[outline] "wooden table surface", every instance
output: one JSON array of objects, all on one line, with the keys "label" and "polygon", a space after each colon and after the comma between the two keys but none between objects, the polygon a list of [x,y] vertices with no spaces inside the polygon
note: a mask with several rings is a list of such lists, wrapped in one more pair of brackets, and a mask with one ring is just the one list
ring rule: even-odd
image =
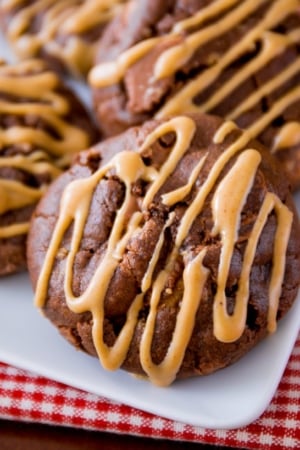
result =
[{"label": "wooden table surface", "polygon": [[97,449],[114,450],[149,450],[157,447],[161,450],[195,450],[199,449],[218,450],[229,450],[229,447],[218,447],[191,443],[161,440],[152,439],[107,433],[90,431],[68,428],[18,422],[0,420],[0,450],[93,450]]}]

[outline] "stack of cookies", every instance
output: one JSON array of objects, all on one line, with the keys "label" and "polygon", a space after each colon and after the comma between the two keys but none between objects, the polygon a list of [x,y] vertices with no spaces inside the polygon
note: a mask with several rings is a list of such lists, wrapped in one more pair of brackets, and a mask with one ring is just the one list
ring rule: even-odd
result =
[{"label": "stack of cookies", "polygon": [[[156,385],[167,386],[177,379],[209,374],[234,363],[277,327],[277,323],[289,310],[296,298],[300,281],[300,228],[292,194],[300,185],[300,0],[180,0],[82,1],[2,0],[0,14],[3,32],[21,60],[14,65],[2,64],[0,68],[0,273],[4,275],[27,267],[35,293],[35,303],[73,346],[99,358],[103,368],[111,370],[121,368],[148,379]],[[93,99],[92,113],[87,112],[62,79],[64,75],[79,76],[90,89]]]}]

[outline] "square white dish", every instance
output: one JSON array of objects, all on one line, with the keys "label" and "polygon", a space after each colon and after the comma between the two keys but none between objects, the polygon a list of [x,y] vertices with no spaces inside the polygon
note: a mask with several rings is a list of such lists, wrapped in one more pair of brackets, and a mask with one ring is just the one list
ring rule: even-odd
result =
[{"label": "square white dish", "polygon": [[211,428],[234,428],[246,425],[256,419],[266,409],[276,390],[298,334],[300,323],[300,298],[298,298],[293,308],[281,322],[276,333],[270,336],[236,364],[210,376],[178,382],[167,388],[158,388],[143,380],[137,379],[122,371],[108,372],[102,369],[97,359],[76,351],[61,337],[57,331],[39,312],[33,305],[33,295],[27,274],[23,274],[0,279],[0,306],[2,318],[0,329],[0,360],[18,367],[30,370],[46,377],[80,388],[161,416],[190,424]]},{"label": "square white dish", "polygon": [[[210,376],[175,383],[169,388],[158,388],[143,380],[137,379],[124,372],[107,372],[102,369],[97,359],[76,351],[60,336],[56,330],[33,306],[33,295],[27,274],[22,274],[0,279],[0,304],[2,319],[0,329],[0,360],[24,369],[30,370],[50,378],[165,417],[194,425],[210,428],[237,428],[248,424],[257,418],[266,409],[276,390],[298,334],[300,325],[300,294],[293,308],[279,325],[277,333],[269,337],[235,365]],[[0,55],[8,56],[7,49],[0,36]],[[300,194],[296,202],[300,210]],[[80,93],[87,99],[84,88]]]}]

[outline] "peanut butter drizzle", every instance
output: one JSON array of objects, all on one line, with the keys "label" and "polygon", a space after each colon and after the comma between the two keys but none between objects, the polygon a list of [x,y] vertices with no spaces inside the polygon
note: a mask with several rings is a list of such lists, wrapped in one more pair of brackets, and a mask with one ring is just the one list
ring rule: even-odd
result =
[{"label": "peanut butter drizzle", "polygon": [[161,196],[163,204],[170,206],[173,205],[178,202],[189,194],[196,181],[205,162],[207,157],[207,153],[205,156],[201,158],[199,162],[194,168],[191,173],[187,183],[183,186],[175,190]]},{"label": "peanut butter drizzle", "polygon": [[23,207],[30,205],[36,202],[42,195],[43,189],[30,188],[18,182],[13,180],[1,179],[0,188],[0,196],[1,200],[0,209],[0,214],[2,214],[6,211]]},{"label": "peanut butter drizzle", "polygon": [[[90,73],[90,82],[93,87],[103,87],[114,84],[123,78],[127,69],[144,56],[158,43],[167,41],[176,36],[181,36],[181,42],[165,50],[160,56],[155,64],[153,78],[155,80],[174,75],[177,70],[188,62],[197,49],[242,23],[245,18],[266,3],[270,3],[269,9],[256,25],[245,34],[245,36],[218,58],[217,62],[201,72],[196,78],[185,84],[183,88],[166,101],[165,105],[156,113],[155,118],[164,118],[184,112],[210,112],[228,96],[234,93],[235,89],[291,46],[300,42],[300,29],[295,29],[285,36],[271,30],[281,23],[289,14],[297,12],[300,6],[299,0],[277,0],[273,2],[262,0],[257,1],[247,0],[240,2],[233,0],[218,0],[207,6],[191,17],[175,24],[173,28],[168,35],[143,41],[120,55],[117,61],[98,65]],[[266,95],[271,94],[300,71],[300,58],[285,68],[270,80],[241,102],[234,111],[229,111],[225,118],[229,120],[234,120],[249,110]],[[248,63],[243,66],[237,73],[214,92],[200,105],[194,104],[194,98],[212,84],[230,64],[257,45],[261,43],[261,48],[257,55]],[[285,97],[285,109],[297,101],[298,97],[289,96],[289,92],[282,95],[278,102]],[[262,131],[273,120],[269,115],[270,121],[257,119],[258,125],[255,129]],[[189,34],[184,39],[182,33],[191,28],[201,26],[202,28]],[[278,144],[281,138],[276,135],[273,144],[273,150],[279,149]],[[206,26],[204,22],[221,14],[221,18]],[[274,107],[279,114],[284,110]]]},{"label": "peanut butter drizzle", "polygon": [[[92,63],[96,49],[96,42],[86,41],[82,35],[98,27],[102,26],[114,17],[119,11],[125,0],[89,0],[85,1],[77,0],[38,0],[28,5],[22,0],[7,0],[2,3],[2,9],[8,13],[16,7],[20,8],[8,25],[8,39],[20,57],[25,58],[36,56],[42,48],[51,54],[66,62],[73,73],[77,75],[81,73],[85,74],[90,67]],[[42,23],[39,32],[33,33],[28,32],[30,25],[37,15],[42,15]],[[57,38],[57,35],[68,36],[67,41],[61,44]]]},{"label": "peanut butter drizzle", "polygon": [[179,22],[175,24],[173,28],[173,32],[178,32],[179,33],[189,29],[193,27],[197,27],[205,22],[206,20],[211,19],[216,15],[221,13],[232,6],[241,0],[215,0],[213,3],[208,5],[195,14],[189,18]]},{"label": "peanut butter drizzle", "polygon": [[0,228],[0,238],[9,238],[20,235],[27,234],[29,230],[29,224],[27,221],[26,223],[22,223],[14,224]]},{"label": "peanut butter drizzle", "polygon": [[[205,246],[196,252],[184,250],[183,244],[195,219],[202,211],[205,200],[214,189],[212,208],[214,224],[212,236],[220,236],[221,250],[213,316],[215,337],[224,342],[236,341],[242,334],[246,325],[247,307],[249,299],[249,277],[260,236],[270,213],[274,211],[277,217],[277,229],[274,242],[273,267],[270,275],[268,326],[270,331],[274,331],[276,324],[276,316],[285,268],[285,256],[293,215],[275,194],[267,192],[252,231],[245,252],[234,312],[231,316],[227,314],[225,289],[234,248],[237,241],[242,211],[252,187],[261,159],[259,152],[250,148],[242,152],[252,136],[246,132],[229,145],[213,165],[206,180],[200,187],[180,221],[174,246],[163,268],[155,275],[155,270],[165,238],[165,231],[174,223],[175,215],[172,211],[162,228],[140,286],[140,292],[134,299],[127,313],[126,322],[112,347],[105,345],[103,333],[104,319],[104,302],[107,290],[116,269],[125,254],[126,247],[134,235],[140,232],[147,209],[190,146],[195,133],[195,122],[190,118],[184,116],[171,119],[150,133],[141,147],[132,151],[125,151],[116,155],[105,165],[88,178],[75,180],[66,187],[61,200],[59,215],[37,283],[35,305],[42,308],[47,298],[48,286],[54,264],[65,233],[73,222],[73,233],[69,252],[66,258],[64,289],[67,306],[75,313],[91,312],[93,319],[92,335],[94,344],[103,368],[114,370],[121,366],[126,357],[146,294],[150,296],[150,306],[140,345],[140,361],[144,371],[152,382],[164,387],[174,380],[181,365],[194,328],[195,319],[209,272],[203,263],[207,250]],[[117,212],[108,241],[106,251],[85,291],[76,298],[73,293],[73,269],[76,255],[79,249],[95,188],[108,173],[116,174],[125,185],[124,201]],[[182,258],[185,265],[183,273],[183,291],[173,335],[164,359],[158,365],[153,362],[151,352],[159,303],[169,277],[178,258]],[[177,138],[166,160],[158,170],[145,165],[141,156],[144,150],[165,134],[175,132]],[[163,204],[172,205],[183,200],[190,193],[205,162],[206,154],[191,173],[185,185],[160,197]],[[140,212],[135,212],[126,224],[126,213],[130,205],[132,184],[141,178],[150,184]],[[215,141],[223,142],[236,125],[224,123],[215,134]],[[229,161],[237,156],[233,166],[217,185],[221,173]]]},{"label": "peanut butter drizzle", "polygon": [[[214,223],[214,227],[212,231],[213,235],[220,235],[222,243],[217,284],[217,290],[214,303],[214,333],[216,338],[223,342],[231,342],[236,340],[242,335],[246,321],[248,297],[244,296],[240,298],[237,296],[238,300],[235,305],[234,313],[230,316],[227,312],[227,306],[225,290],[230,268],[231,260],[235,245],[238,238],[238,232],[240,225],[241,212],[253,184],[256,173],[261,160],[260,154],[255,150],[250,149],[243,152],[238,158],[233,167],[218,185],[212,201],[212,207]],[[236,185],[236,180],[240,178],[238,185]]]},{"label": "peanut butter drizzle", "polygon": [[[12,66],[0,65],[0,92],[14,96],[12,100],[0,100],[0,110],[2,115],[25,117],[39,117],[48,125],[59,138],[52,136],[50,132],[28,126],[20,126],[14,125],[0,130],[0,150],[15,145],[24,150],[24,154],[19,154],[12,156],[0,156],[0,168],[15,168],[33,174],[48,174],[51,179],[56,178],[61,172],[60,166],[62,161],[66,164],[70,162],[72,154],[87,147],[89,143],[89,136],[85,131],[70,124],[64,116],[68,114],[70,106],[67,100],[60,94],[54,91],[59,85],[59,79],[54,73],[46,71],[39,73],[45,66],[39,60],[31,60]],[[36,203],[45,191],[45,185],[35,189],[17,181],[0,178],[0,214]],[[28,224],[17,224],[0,227],[0,238],[26,233],[28,229]],[[20,104],[14,99],[20,97]]]},{"label": "peanut butter drizzle", "polygon": [[277,134],[274,143],[272,151],[275,152],[282,149],[295,146],[300,144],[300,124],[297,122],[289,122],[283,126]]},{"label": "peanut butter drizzle", "polygon": [[160,42],[160,38],[151,38],[153,39],[148,39],[139,43],[133,47],[127,50],[118,57],[116,61],[112,62],[103,63],[92,68],[89,74],[88,79],[92,86],[97,87],[103,87],[120,82],[124,76],[127,69],[133,65],[140,59],[144,56],[151,50],[152,50],[157,43]]},{"label": "peanut butter drizzle", "polygon": [[237,129],[237,125],[234,122],[230,121],[225,121],[222,126],[218,129],[213,138],[213,142],[216,144],[220,144],[223,143],[227,135],[228,135],[233,131]]},{"label": "peanut butter drizzle", "polygon": [[161,271],[153,284],[149,314],[146,323],[140,346],[140,359],[142,367],[153,383],[159,386],[167,386],[173,382],[180,367],[187,347],[192,334],[196,314],[199,306],[202,293],[209,271],[202,265],[206,250],[202,250],[192,261],[188,262],[184,270],[183,275],[184,291],[180,309],[178,313],[173,336],[166,355],[163,361],[158,365],[152,362],[151,349],[159,301],[170,271],[173,266],[175,258],[171,258],[165,270]]},{"label": "peanut butter drizzle", "polygon": [[[228,31],[233,27],[237,25],[248,17],[252,13],[256,10],[258,6],[266,2],[266,0],[257,0],[255,3],[251,0],[245,0],[242,4],[238,5],[231,13],[219,20],[217,24],[210,25],[199,31],[187,36],[183,44],[180,44],[165,51],[163,55],[161,55],[155,65],[154,73],[157,79],[160,79],[174,74],[176,70],[186,63],[200,46],[206,43]],[[211,75],[215,78],[217,73],[222,70],[225,64],[228,65],[228,60],[241,54],[241,43],[238,43],[235,48],[229,50],[215,67],[213,70],[209,69]],[[255,37],[259,32],[261,30],[255,30]],[[249,39],[247,35],[247,47],[249,47]],[[251,30],[249,34],[253,33]]]}]

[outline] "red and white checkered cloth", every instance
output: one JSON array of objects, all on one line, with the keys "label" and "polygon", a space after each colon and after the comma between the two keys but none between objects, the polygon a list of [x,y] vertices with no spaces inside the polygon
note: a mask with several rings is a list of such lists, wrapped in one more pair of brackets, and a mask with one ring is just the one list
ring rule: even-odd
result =
[{"label": "red and white checkered cloth", "polygon": [[300,334],[276,394],[268,408],[260,418],[246,427],[235,430],[211,430],[165,419],[107,399],[88,393],[70,387],[34,374],[0,363],[0,418],[68,426],[157,438],[180,440],[250,449],[272,450],[293,449],[300,449]]}]

